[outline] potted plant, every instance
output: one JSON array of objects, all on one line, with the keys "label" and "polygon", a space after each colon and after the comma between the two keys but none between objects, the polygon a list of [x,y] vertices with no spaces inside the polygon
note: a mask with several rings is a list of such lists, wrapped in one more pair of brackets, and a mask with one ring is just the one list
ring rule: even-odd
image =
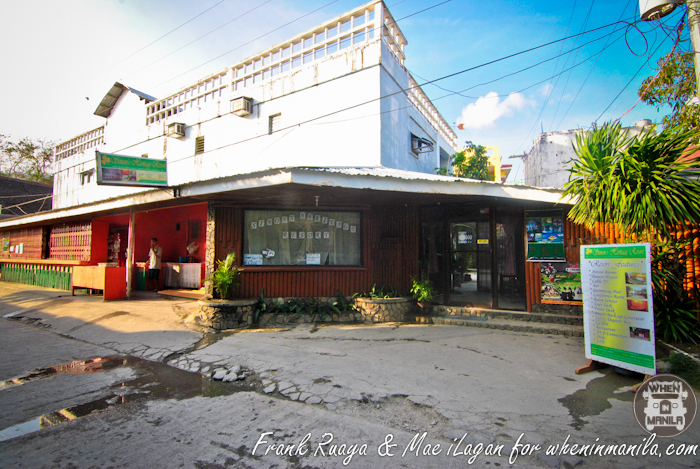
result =
[{"label": "potted plant", "polygon": [[217,260],[217,268],[209,278],[205,279],[205,281],[211,281],[213,288],[218,295],[219,298],[224,300],[229,299],[232,293],[241,283],[240,276],[241,275],[240,271],[236,266],[235,261],[236,257],[234,252],[230,252],[224,260]]},{"label": "potted plant", "polygon": [[430,303],[434,299],[435,295],[435,291],[431,281],[428,279],[421,279],[421,280],[414,278],[411,290],[413,297],[421,308]]}]

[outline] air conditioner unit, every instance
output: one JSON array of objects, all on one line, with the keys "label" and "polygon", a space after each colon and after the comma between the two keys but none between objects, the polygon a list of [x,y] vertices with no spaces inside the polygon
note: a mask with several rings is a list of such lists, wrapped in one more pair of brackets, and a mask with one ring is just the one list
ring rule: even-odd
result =
[{"label": "air conditioner unit", "polygon": [[238,116],[244,116],[248,115],[252,113],[252,98],[245,97],[241,97],[235,99],[231,101],[231,112]]},{"label": "air conditioner unit", "polygon": [[180,138],[185,137],[185,123],[170,123],[167,127],[167,136],[171,137]]}]

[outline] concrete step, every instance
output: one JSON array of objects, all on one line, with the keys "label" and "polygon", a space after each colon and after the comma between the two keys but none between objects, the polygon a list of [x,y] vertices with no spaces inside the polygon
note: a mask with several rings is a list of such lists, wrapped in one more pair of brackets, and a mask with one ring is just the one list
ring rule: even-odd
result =
[{"label": "concrete step", "polygon": [[435,316],[417,315],[414,322],[425,324],[449,325],[475,327],[533,333],[543,334],[560,335],[572,337],[583,337],[583,325],[562,324],[541,322],[531,322],[517,320],[497,318],[478,317],[445,316],[441,317]]},{"label": "concrete step", "polygon": [[498,310],[457,307],[441,306],[433,306],[429,313],[433,316],[440,317],[449,317],[469,319],[476,318],[503,319],[517,321],[537,323],[544,323],[583,326],[583,317],[578,315],[533,312]]}]

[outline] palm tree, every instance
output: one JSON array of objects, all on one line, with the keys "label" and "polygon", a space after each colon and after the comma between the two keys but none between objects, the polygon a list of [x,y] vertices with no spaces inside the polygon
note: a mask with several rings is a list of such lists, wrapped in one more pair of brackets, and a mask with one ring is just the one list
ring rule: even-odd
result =
[{"label": "palm tree", "polygon": [[681,225],[700,222],[700,167],[700,151],[695,152],[700,134],[700,130],[681,128],[668,128],[657,134],[652,131],[645,132],[636,137],[630,137],[619,123],[608,123],[588,133],[577,135],[575,149],[578,159],[571,161],[570,180],[564,187],[564,195],[574,199],[575,203],[568,216],[573,222],[592,227],[596,222],[617,224],[628,240],[652,242],[654,260],[652,264],[654,283],[654,300],[657,334],[669,340],[700,340],[697,318],[692,311],[694,305],[683,289],[684,266],[679,257],[684,252],[686,240],[678,241],[671,234]]}]

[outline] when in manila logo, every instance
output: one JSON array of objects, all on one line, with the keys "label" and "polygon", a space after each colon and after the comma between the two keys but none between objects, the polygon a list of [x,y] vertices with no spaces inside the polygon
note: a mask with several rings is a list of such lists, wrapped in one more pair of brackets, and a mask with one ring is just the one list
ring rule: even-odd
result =
[{"label": "when in manila logo", "polygon": [[654,376],[642,384],[637,390],[634,400],[634,411],[635,417],[640,426],[648,433],[654,433],[660,437],[674,437],[686,431],[692,424],[696,414],[697,404],[694,392],[687,382],[675,375],[664,374]]}]

